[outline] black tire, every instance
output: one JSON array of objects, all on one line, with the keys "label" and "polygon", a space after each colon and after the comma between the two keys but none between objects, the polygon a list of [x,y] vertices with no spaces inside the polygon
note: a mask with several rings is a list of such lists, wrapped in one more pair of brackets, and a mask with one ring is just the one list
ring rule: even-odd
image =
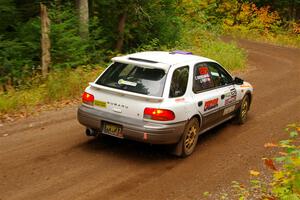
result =
[{"label": "black tire", "polygon": [[185,157],[186,157],[192,154],[196,146],[198,140],[199,130],[199,123],[197,119],[196,118],[192,118],[188,123],[180,140],[176,145],[176,146],[173,152],[176,156]]},{"label": "black tire", "polygon": [[246,122],[247,118],[248,111],[250,107],[250,99],[249,95],[245,95],[243,99],[242,98],[242,102],[237,114],[236,119],[237,123],[240,124],[244,124]]}]

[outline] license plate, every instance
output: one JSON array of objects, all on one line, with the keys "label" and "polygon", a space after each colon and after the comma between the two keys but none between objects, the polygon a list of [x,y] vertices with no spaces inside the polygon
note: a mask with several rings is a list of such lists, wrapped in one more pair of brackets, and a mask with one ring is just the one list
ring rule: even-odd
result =
[{"label": "license plate", "polygon": [[122,126],[119,125],[106,122],[102,122],[103,127],[102,129],[102,133],[105,134],[120,138],[123,138],[122,130]]}]

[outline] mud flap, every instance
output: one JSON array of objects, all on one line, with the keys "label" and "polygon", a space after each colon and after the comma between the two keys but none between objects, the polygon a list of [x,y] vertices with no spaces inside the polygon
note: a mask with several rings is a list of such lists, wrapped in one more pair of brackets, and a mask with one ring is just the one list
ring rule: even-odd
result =
[{"label": "mud flap", "polygon": [[173,146],[171,150],[171,154],[176,156],[181,157],[183,152],[183,148],[182,145],[183,147],[183,142],[182,137],[184,136],[182,136],[178,143]]}]

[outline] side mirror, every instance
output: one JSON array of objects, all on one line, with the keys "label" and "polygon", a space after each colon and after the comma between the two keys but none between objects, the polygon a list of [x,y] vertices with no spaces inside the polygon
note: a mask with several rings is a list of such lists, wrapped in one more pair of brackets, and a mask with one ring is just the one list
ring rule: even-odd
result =
[{"label": "side mirror", "polygon": [[242,85],[244,82],[244,80],[240,79],[242,78],[236,77],[235,76],[234,83],[238,85]]}]

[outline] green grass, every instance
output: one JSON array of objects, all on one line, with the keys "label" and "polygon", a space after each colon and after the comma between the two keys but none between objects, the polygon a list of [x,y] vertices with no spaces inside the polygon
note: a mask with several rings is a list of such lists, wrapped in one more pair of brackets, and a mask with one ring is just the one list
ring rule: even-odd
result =
[{"label": "green grass", "polygon": [[251,38],[254,39],[257,41],[261,41],[265,42],[282,46],[291,47],[300,48],[300,34],[296,35],[292,34],[275,34],[277,35],[272,35],[264,37],[261,37]]},{"label": "green grass", "polygon": [[70,100],[79,99],[83,91],[88,85],[88,83],[92,81],[99,75],[103,68],[93,69],[79,68],[75,70],[68,69],[67,70],[51,72],[46,80],[41,84],[33,87],[29,89],[25,89],[16,91],[12,90],[5,94],[4,93],[0,94],[0,120],[6,113],[17,112],[27,113],[33,112],[35,107],[39,105],[48,104],[65,100]]},{"label": "green grass", "polygon": [[256,30],[250,30],[246,27],[240,26],[239,27],[235,27],[227,28],[223,30],[223,34],[229,35],[234,37],[247,39],[260,42],[263,42],[276,45],[288,47],[300,48],[300,34],[294,34],[286,32],[280,31],[278,33],[266,32],[259,32]]},{"label": "green grass", "polygon": [[180,45],[179,44],[179,48],[192,52],[197,55],[204,56],[213,59],[217,61],[229,71],[242,70],[245,68],[246,64],[247,56],[245,51],[237,46],[235,42],[227,43],[223,42],[217,35],[210,33],[206,31],[200,31],[196,29],[196,30],[189,31],[185,33]]}]

